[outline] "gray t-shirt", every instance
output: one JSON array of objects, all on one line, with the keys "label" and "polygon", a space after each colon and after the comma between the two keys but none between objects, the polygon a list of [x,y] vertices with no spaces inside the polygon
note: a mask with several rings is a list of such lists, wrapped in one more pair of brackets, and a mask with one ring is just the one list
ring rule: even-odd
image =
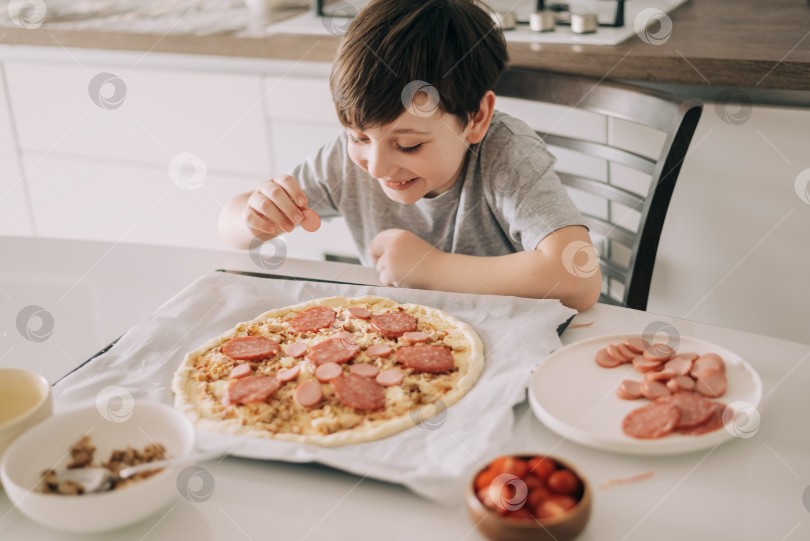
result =
[{"label": "gray t-shirt", "polygon": [[320,149],[317,155],[295,168],[292,173],[307,194],[310,207],[322,217],[343,216],[353,236],[364,263],[371,264],[366,249],[377,234],[385,229],[398,228],[410,231],[442,251],[478,256],[496,256],[534,249],[544,237],[556,230],[569,225],[582,225],[582,219],[553,169],[555,159],[539,136],[522,121],[496,111],[484,140],[468,149],[460,177],[450,190],[434,197],[425,197],[410,205],[393,201],[385,195],[377,180],[351,161],[348,155],[346,133]]}]

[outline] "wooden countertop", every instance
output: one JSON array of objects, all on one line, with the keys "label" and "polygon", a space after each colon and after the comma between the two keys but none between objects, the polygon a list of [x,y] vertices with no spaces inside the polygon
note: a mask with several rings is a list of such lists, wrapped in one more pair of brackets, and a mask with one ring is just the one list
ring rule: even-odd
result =
[{"label": "wooden countertop", "polygon": [[[791,90],[810,90],[810,3],[806,0],[693,0],[672,12],[672,33],[670,39],[659,45],[648,44],[635,36],[620,45],[611,46],[509,43],[512,65],[562,72],[583,74],[599,78],[624,79],[657,83],[672,83]],[[327,62],[333,58],[339,39],[332,36],[292,35],[281,34],[258,38],[239,38],[232,36],[153,35],[115,32],[52,30],[46,25],[38,29],[0,28],[0,44],[11,44],[161,52]]]},{"label": "wooden countertop", "polygon": [[673,27],[670,39],[662,45],[650,45],[635,36],[616,47],[567,45],[543,46],[538,50],[526,44],[511,44],[511,62],[516,65],[592,76],[655,82],[795,90],[810,90],[810,3],[806,0],[693,0],[671,13]]}]

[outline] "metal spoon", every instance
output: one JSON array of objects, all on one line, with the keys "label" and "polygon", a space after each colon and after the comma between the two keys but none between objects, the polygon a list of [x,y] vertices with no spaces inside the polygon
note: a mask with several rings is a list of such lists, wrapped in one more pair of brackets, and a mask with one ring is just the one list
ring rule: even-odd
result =
[{"label": "metal spoon", "polygon": [[69,469],[58,472],[57,476],[60,483],[64,481],[72,481],[82,484],[85,493],[95,493],[108,491],[112,488],[114,481],[131,477],[138,473],[167,467],[207,461],[227,454],[228,449],[199,451],[176,457],[123,468],[115,475],[108,469],[101,467],[89,467]]}]

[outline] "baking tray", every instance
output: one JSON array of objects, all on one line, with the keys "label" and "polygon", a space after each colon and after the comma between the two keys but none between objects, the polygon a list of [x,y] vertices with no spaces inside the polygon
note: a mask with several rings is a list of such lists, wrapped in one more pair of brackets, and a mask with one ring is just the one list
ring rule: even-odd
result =
[{"label": "baking tray", "polygon": [[[295,281],[303,281],[347,285],[357,285],[359,286],[370,285],[357,282],[321,279],[306,277],[247,271],[242,271],[226,269],[216,269],[216,272],[220,272],[254,277],[276,279]],[[108,351],[120,340],[121,335],[90,357],[53,382],[52,387],[70,375],[86,366],[94,360]],[[558,326],[557,331],[558,336],[562,336],[563,333],[567,328],[574,316],[572,316]]]}]

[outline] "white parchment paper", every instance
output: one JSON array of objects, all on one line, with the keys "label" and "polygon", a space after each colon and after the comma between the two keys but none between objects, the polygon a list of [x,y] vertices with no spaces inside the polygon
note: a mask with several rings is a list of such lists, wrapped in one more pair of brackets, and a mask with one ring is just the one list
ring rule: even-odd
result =
[{"label": "white parchment paper", "polygon": [[[236,325],[270,310],[322,297],[376,295],[439,308],[470,324],[481,335],[487,364],[476,386],[462,399],[432,419],[383,440],[335,448],[290,443],[270,439],[202,432],[198,434],[200,448],[232,446],[231,454],[244,457],[302,462],[318,462],[356,474],[405,485],[420,495],[455,506],[462,500],[465,478],[509,438],[514,425],[513,406],[523,401],[532,370],[541,359],[561,345],[555,328],[577,312],[554,300],[535,300],[512,297],[457,294],[444,292],[280,280],[216,272],[200,277],[150,315],[143,318],[110,349],[58,383],[53,390],[57,412],[95,403],[106,408],[121,407],[108,399],[116,394],[139,399],[173,404],[172,377],[187,352]],[[97,398],[106,397],[103,405]]]}]

